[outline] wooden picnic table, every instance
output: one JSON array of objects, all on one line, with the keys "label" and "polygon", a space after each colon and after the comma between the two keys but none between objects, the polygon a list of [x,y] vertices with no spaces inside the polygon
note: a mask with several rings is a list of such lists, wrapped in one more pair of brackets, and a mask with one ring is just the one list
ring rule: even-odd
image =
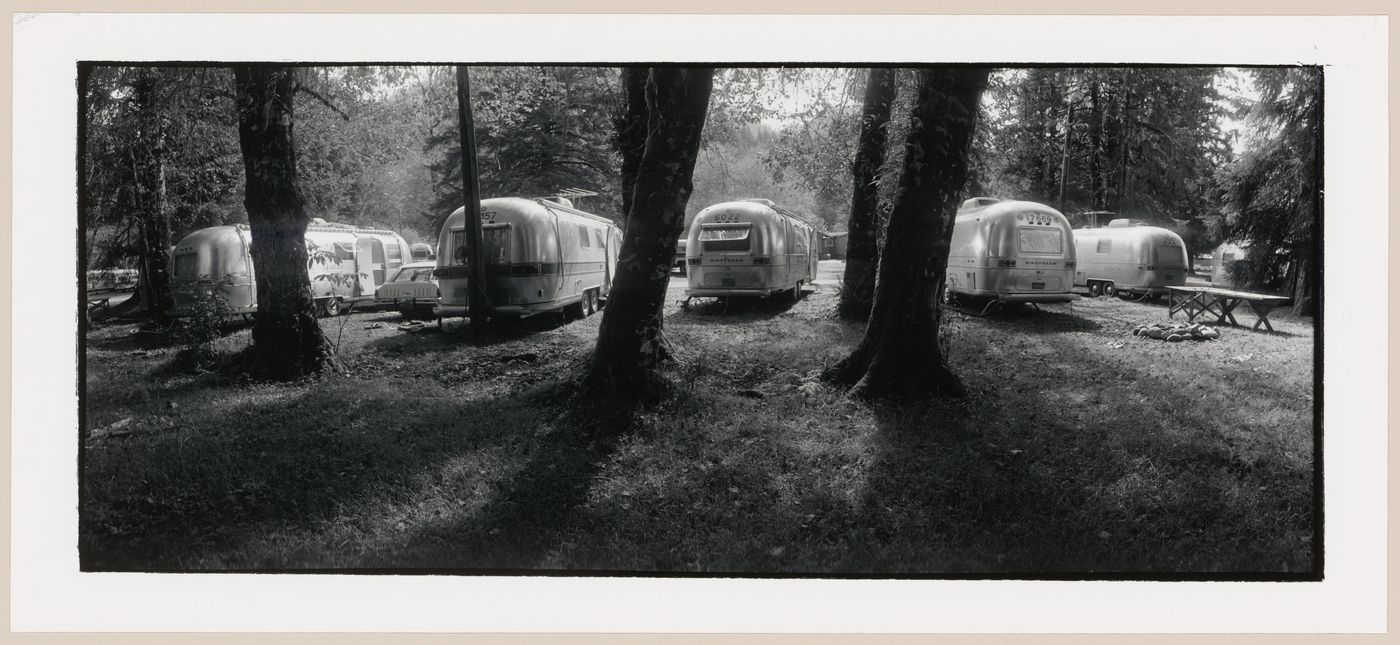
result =
[{"label": "wooden picnic table", "polygon": [[1242,303],[1247,303],[1258,318],[1251,329],[1256,330],[1262,325],[1270,332],[1275,332],[1268,320],[1269,313],[1277,306],[1289,299],[1285,297],[1245,292],[1213,287],[1187,286],[1170,286],[1169,291],[1169,318],[1179,311],[1185,314],[1189,322],[1193,322],[1199,316],[1212,313],[1216,318],[1216,324],[1227,324],[1239,326],[1232,313]]}]

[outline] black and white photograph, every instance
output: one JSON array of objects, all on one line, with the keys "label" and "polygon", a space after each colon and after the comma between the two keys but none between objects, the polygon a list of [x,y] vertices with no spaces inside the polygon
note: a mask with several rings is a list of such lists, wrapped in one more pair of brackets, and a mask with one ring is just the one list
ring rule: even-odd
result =
[{"label": "black and white photograph", "polygon": [[875,67],[90,65],[81,68],[85,306],[82,555],[85,570],[177,571],[334,569],[844,575],[1315,576],[1318,550],[1314,476],[1322,71],[1316,67]]},{"label": "black and white photograph", "polygon": [[326,580],[361,586],[391,579],[540,583],[637,580],[789,582],[1247,583],[1294,589],[1327,582],[1336,489],[1324,485],[1324,444],[1351,428],[1323,422],[1338,382],[1323,376],[1330,340],[1356,299],[1323,290],[1351,267],[1326,222],[1330,207],[1332,67],[1316,60],[1134,58],[896,57],[718,55],[714,44],[683,58],[641,50],[632,58],[548,48],[538,55],[364,56],[74,56],[69,103],[49,106],[70,129],[73,206],[44,216],[75,235],[76,258],[46,265],[76,296],[53,304],[76,310],[75,424],[67,434],[76,573],[103,581],[258,580]]}]

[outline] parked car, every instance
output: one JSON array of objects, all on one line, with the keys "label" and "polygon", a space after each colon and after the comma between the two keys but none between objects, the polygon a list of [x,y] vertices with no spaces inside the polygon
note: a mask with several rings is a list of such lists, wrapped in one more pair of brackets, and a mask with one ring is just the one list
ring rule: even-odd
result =
[{"label": "parked car", "polygon": [[375,291],[375,305],[384,308],[395,309],[406,317],[421,317],[428,318],[433,316],[433,309],[438,303],[439,296],[437,279],[433,275],[433,271],[436,266],[435,260],[408,263],[402,267],[384,284]]}]

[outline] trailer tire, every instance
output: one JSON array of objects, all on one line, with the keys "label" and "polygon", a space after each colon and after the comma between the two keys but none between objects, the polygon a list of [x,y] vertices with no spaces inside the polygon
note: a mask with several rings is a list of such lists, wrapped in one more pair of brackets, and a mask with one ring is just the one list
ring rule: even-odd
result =
[{"label": "trailer tire", "polygon": [[1113,283],[1108,283],[1103,286],[1103,294],[1108,297],[1114,297],[1118,293]]},{"label": "trailer tire", "polygon": [[1089,282],[1088,288],[1090,296],[1096,298],[1102,295],[1102,287],[1100,283],[1096,282]]},{"label": "trailer tire", "polygon": [[584,301],[584,297],[586,297],[586,291],[584,295],[578,302],[568,306],[565,311],[568,317],[579,319],[586,317],[586,311]]},{"label": "trailer tire", "polygon": [[596,311],[594,301],[593,290],[588,290],[583,293],[584,317],[590,316]]},{"label": "trailer tire", "polygon": [[322,312],[325,317],[333,317],[338,316],[341,312],[341,308],[339,300],[336,298],[332,297],[322,301]]}]

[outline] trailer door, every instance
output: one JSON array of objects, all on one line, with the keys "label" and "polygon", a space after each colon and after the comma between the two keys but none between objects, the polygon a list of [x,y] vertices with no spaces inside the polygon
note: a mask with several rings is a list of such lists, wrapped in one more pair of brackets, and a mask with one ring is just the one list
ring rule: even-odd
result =
[{"label": "trailer door", "polygon": [[615,273],[617,259],[616,248],[613,243],[613,238],[611,229],[604,229],[600,237],[604,259],[604,277],[602,286],[600,291],[602,295],[606,296],[610,291],[612,279]]}]

